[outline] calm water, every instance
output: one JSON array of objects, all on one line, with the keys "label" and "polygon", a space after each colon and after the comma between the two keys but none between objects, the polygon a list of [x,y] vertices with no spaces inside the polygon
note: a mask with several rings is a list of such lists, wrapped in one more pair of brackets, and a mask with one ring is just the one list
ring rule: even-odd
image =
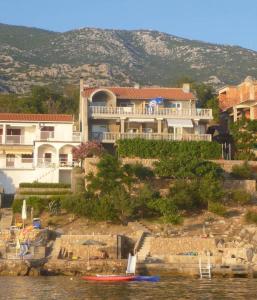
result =
[{"label": "calm water", "polygon": [[157,283],[145,283],[141,282],[135,283],[131,282],[125,283],[91,283],[82,281],[78,278],[71,280],[66,277],[42,277],[38,278],[18,277],[0,277],[0,299],[35,299],[39,300],[44,299],[107,299],[113,300],[120,299],[124,300],[129,299],[154,299],[158,300],[165,299],[219,299],[257,299],[257,279],[217,279],[207,280],[176,278],[162,278],[161,282]]}]

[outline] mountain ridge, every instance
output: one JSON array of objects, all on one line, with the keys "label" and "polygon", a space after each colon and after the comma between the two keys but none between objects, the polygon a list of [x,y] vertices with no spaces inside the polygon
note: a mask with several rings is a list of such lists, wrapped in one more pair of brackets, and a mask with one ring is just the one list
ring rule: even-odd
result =
[{"label": "mountain ridge", "polygon": [[149,86],[154,85],[169,86],[174,85],[179,78],[186,76],[198,81],[209,83],[216,87],[228,84],[234,84],[239,82],[249,75],[257,78],[257,52],[240,46],[216,44],[184,38],[154,30],[122,30],[91,28],[87,27],[61,32],[52,31],[30,27],[4,24],[0,24],[0,91],[22,93],[27,92],[34,85],[55,84],[59,85],[72,84],[78,84],[79,79],[82,75],[89,86],[102,85],[111,85],[130,86],[136,83]]}]

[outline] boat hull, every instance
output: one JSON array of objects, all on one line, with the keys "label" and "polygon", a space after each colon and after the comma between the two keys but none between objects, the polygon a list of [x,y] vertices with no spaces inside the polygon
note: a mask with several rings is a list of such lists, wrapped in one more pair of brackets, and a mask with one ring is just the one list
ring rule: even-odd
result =
[{"label": "boat hull", "polygon": [[133,281],[135,278],[135,276],[129,276],[109,275],[103,275],[99,276],[83,276],[82,279],[88,281],[97,281],[114,282],[131,281]]}]

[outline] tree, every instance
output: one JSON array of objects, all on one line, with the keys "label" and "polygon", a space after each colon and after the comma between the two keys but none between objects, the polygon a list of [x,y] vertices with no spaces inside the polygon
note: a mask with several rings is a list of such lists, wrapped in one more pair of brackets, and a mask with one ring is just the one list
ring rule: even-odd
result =
[{"label": "tree", "polygon": [[233,123],[230,126],[230,131],[233,137],[235,146],[236,153],[235,154],[235,159],[244,160],[253,160],[256,158],[254,152],[253,154],[253,150],[256,144],[257,121],[250,121],[243,118],[243,119]]},{"label": "tree", "polygon": [[131,185],[134,180],[130,173],[127,173],[127,169],[123,167],[120,161],[117,157],[108,154],[104,154],[101,158],[97,165],[97,174],[90,173],[86,178],[88,183],[87,188],[89,192],[95,195],[102,195],[111,194],[113,190],[119,187],[124,187],[129,192]]},{"label": "tree", "polygon": [[95,156],[99,156],[102,154],[103,150],[101,143],[100,143],[97,141],[89,141],[85,143],[81,143],[78,147],[74,147],[72,150],[73,158],[75,161],[79,162],[82,167],[83,165],[83,163],[86,158]]}]

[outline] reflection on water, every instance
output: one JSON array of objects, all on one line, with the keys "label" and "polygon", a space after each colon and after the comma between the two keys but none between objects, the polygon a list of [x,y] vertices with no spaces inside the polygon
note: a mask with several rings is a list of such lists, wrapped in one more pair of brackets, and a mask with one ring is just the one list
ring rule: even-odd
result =
[{"label": "reflection on water", "polygon": [[215,299],[219,300],[224,299],[257,299],[257,279],[220,279],[205,280],[196,279],[167,277],[161,278],[161,282],[157,283],[144,282],[108,283],[101,283],[87,282],[83,281],[78,278],[71,280],[67,277],[40,277],[36,278],[22,277],[0,277],[0,299],[12,300],[17,299],[35,299],[39,300],[52,299],[106,299],[110,300],[145,299],[155,299],[159,300],[164,299],[198,299]]}]

